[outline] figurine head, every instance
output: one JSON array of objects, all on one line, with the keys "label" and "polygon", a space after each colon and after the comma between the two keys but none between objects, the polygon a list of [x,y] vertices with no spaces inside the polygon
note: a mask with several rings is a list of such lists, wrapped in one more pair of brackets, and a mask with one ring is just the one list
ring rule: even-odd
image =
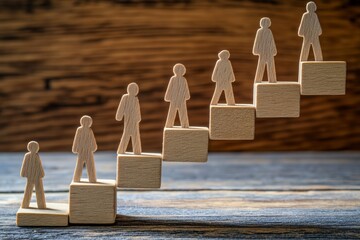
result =
[{"label": "figurine head", "polygon": [[271,22],[270,18],[264,17],[262,19],[261,17],[260,23],[260,27],[263,28],[269,28],[271,26]]},{"label": "figurine head", "polygon": [[39,150],[39,144],[35,141],[30,141],[27,146],[28,151],[32,153],[37,153]]},{"label": "figurine head", "polygon": [[127,88],[127,93],[131,96],[137,96],[138,92],[139,92],[139,88],[137,84],[135,83],[130,83]]},{"label": "figurine head", "polygon": [[307,12],[315,12],[317,8],[316,4],[312,1],[311,1],[307,3],[306,8]]},{"label": "figurine head", "polygon": [[184,76],[186,72],[186,69],[184,65],[179,63],[177,64],[175,64],[173,68],[173,72],[175,75],[176,76]]},{"label": "figurine head", "polygon": [[230,52],[227,50],[222,50],[218,55],[219,59],[224,60],[225,60],[229,59],[230,55]]},{"label": "figurine head", "polygon": [[86,115],[84,115],[80,120],[80,122],[81,126],[86,127],[91,127],[92,123],[92,118],[90,116]]}]

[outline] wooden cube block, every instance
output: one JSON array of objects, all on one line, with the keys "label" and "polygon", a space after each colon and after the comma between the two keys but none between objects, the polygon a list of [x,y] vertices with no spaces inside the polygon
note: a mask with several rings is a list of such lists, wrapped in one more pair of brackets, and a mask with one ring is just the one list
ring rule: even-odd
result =
[{"label": "wooden cube block", "polygon": [[344,95],[346,88],[346,62],[342,61],[306,61],[300,63],[299,76],[299,81],[301,85],[301,95]]},{"label": "wooden cube block", "polygon": [[115,222],[116,214],[116,182],[113,180],[106,180],[98,179],[96,183],[90,183],[82,178],[80,182],[72,182],[70,185],[70,199],[69,203],[70,207],[69,214],[69,222],[76,224],[111,224]]},{"label": "wooden cube block", "polygon": [[16,225],[19,226],[68,226],[69,206],[67,203],[47,203],[47,209],[38,209],[36,203],[31,203],[29,208],[20,208],[16,215]]},{"label": "wooden cube block", "polygon": [[206,162],[208,155],[208,150],[209,132],[208,128],[204,127],[190,127],[188,128],[175,127],[171,128],[165,128],[163,138],[163,161],[186,162]]},{"label": "wooden cube block", "polygon": [[215,140],[254,140],[255,124],[255,105],[245,104],[230,105],[222,104],[216,105],[210,105],[210,120],[209,125],[210,139]]},{"label": "wooden cube block", "polygon": [[117,186],[123,188],[160,188],[161,184],[161,179],[162,157],[160,154],[147,153],[143,153],[140,155],[135,155],[130,153],[128,154],[119,154],[117,160]]},{"label": "wooden cube block", "polygon": [[300,84],[296,82],[278,82],[276,83],[254,83],[254,104],[256,108],[256,117],[263,118],[270,118],[293,117],[300,117]]}]

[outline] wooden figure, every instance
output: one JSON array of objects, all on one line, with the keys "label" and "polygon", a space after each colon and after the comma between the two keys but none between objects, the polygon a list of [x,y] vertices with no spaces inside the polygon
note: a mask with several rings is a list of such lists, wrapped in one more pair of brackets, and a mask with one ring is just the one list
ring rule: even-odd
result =
[{"label": "wooden figure", "polygon": [[[209,132],[208,128],[202,127],[190,127],[187,112],[186,101],[190,99],[190,94],[187,82],[187,80],[183,77],[186,71],[185,66],[178,63],[173,68],[174,76],[171,77],[165,96],[165,101],[170,102],[169,110],[164,130],[163,139],[163,152],[162,156],[164,161],[191,162],[207,162],[208,148]],[[181,127],[174,126],[174,122],[178,110]]]},{"label": "wooden figure", "polygon": [[[299,117],[300,113],[300,85],[296,82],[277,82],[275,68],[274,57],[277,53],[276,47],[272,33],[270,29],[271,22],[269,18],[262,18],[260,21],[261,28],[257,31],[253,49],[253,54],[259,56],[258,64],[256,72],[254,87],[254,103],[256,110],[256,117],[265,118],[288,117]],[[262,82],[263,74],[265,69],[265,65],[267,66],[268,78],[268,82]]]},{"label": "wooden figure", "polygon": [[95,138],[93,132],[91,128],[92,122],[92,117],[85,115],[80,120],[81,126],[77,128],[77,129],[73,143],[72,152],[78,155],[77,161],[74,174],[73,181],[75,182],[79,182],[81,177],[84,164],[86,165],[89,182],[94,183],[96,182],[96,173],[94,159],[94,153],[97,149],[96,139]]},{"label": "wooden figure", "polygon": [[116,120],[121,122],[124,117],[124,129],[122,137],[117,152],[119,154],[124,154],[127,148],[129,142],[131,137],[132,142],[132,146],[134,154],[141,155],[142,150],[141,147],[141,141],[140,137],[139,124],[141,120],[141,115],[139,101],[137,95],[139,91],[138,85],[135,83],[130,83],[127,88],[127,94],[123,95],[119,104],[116,115]]},{"label": "wooden figure", "polygon": [[222,50],[218,55],[219,59],[216,63],[212,76],[212,81],[216,83],[215,89],[213,97],[211,101],[211,105],[215,105],[219,103],[218,102],[222,93],[223,92],[224,92],[226,100],[227,105],[235,105],[234,93],[233,92],[232,84],[235,80],[235,77],[231,63],[229,59],[230,55],[229,51],[225,50]]},{"label": "wooden figure", "polygon": [[[210,105],[209,130],[210,139],[215,140],[249,140],[254,139],[255,125],[255,106],[248,104],[235,104],[235,102],[232,85],[235,80],[235,76],[229,59],[230,55],[229,51],[223,50],[218,55],[219,59],[216,63],[212,76],[212,81],[216,83],[215,91]],[[226,104],[218,104],[220,96],[224,90],[226,100]]]},{"label": "wooden figure", "polygon": [[166,128],[170,128],[174,126],[176,115],[177,111],[179,114],[180,125],[184,128],[189,128],[189,123],[187,111],[186,101],[190,99],[190,94],[188,86],[187,81],[184,77],[186,70],[185,66],[179,63],[173,67],[174,76],[172,76],[168,85],[165,96],[164,100],[170,103],[168,114],[166,122]]},{"label": "wooden figure", "polygon": [[[323,61],[323,57],[319,37],[323,33],[316,12],[316,4],[313,2],[308,2],[306,6],[306,13],[303,14],[299,28],[298,35],[303,38],[303,42],[301,51],[299,69],[299,81],[301,84],[301,95],[344,95],[346,86],[346,62],[342,61]],[[309,52],[312,45],[315,61],[308,61]]]},{"label": "wooden figure", "polygon": [[272,32],[269,28],[271,25],[271,19],[265,17],[260,20],[260,27],[257,31],[253,48],[253,54],[259,56],[256,72],[255,79],[255,83],[259,83],[262,82],[264,71],[267,66],[268,81],[271,83],[276,83],[277,81],[276,76],[274,56],[276,56],[277,52],[275,43]]},{"label": "wooden figure", "polygon": [[[116,115],[116,120],[121,121],[124,117],[124,129],[122,138],[118,149],[117,166],[117,186],[123,188],[160,188],[161,182],[161,176],[162,158],[160,154],[146,153],[142,153],[140,138],[139,123],[141,120],[140,104],[137,96],[139,91],[137,83],[132,83],[128,85],[127,92],[121,99]],[[130,138],[132,139],[132,143],[134,154],[125,153]]]},{"label": "wooden figure", "polygon": [[[40,158],[38,153],[39,149],[39,143],[32,141],[28,143],[27,148],[29,152],[25,154],[20,174],[21,177],[27,177],[27,183],[25,188],[23,201],[21,206],[16,215],[16,222],[17,226],[68,226],[68,204],[56,203],[52,203],[46,204],[46,203],[42,179],[45,175]],[[34,186],[35,186],[37,205],[30,203]]]},{"label": "wooden figure", "polygon": [[79,182],[75,182],[73,181],[70,185],[70,190],[69,197],[70,201],[69,214],[69,222],[73,224],[112,224],[115,222],[117,201],[116,194],[116,184],[114,180],[110,180],[98,179],[96,183],[87,182],[84,178]]}]

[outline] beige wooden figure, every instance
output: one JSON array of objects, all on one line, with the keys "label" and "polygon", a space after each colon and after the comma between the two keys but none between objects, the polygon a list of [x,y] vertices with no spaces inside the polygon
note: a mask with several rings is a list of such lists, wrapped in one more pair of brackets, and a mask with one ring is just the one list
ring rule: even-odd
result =
[{"label": "beige wooden figure", "polygon": [[211,105],[215,105],[219,103],[218,102],[222,93],[223,92],[224,92],[227,105],[235,105],[234,93],[233,92],[232,84],[235,80],[235,78],[233,70],[231,63],[229,59],[230,55],[229,51],[225,50],[222,50],[218,55],[219,59],[216,63],[212,76],[212,81],[216,83],[214,94],[211,101]]},{"label": "beige wooden figure", "polygon": [[315,12],[317,7],[315,3],[311,1],[307,3],[306,8],[307,12],[303,14],[298,32],[298,36],[303,37],[303,41],[300,58],[300,61],[307,61],[308,59],[310,49],[311,45],[313,50],[315,61],[323,61],[322,52],[319,37],[322,33],[322,30],[316,13]]},{"label": "beige wooden figure", "polygon": [[87,171],[89,182],[94,183],[97,181],[96,174],[94,159],[94,153],[97,149],[96,139],[95,138],[93,132],[91,128],[92,122],[92,117],[85,115],[80,120],[81,126],[77,129],[73,143],[72,152],[78,155],[77,161],[74,174],[73,181],[76,182],[80,182],[81,177],[84,164],[85,164]]},{"label": "beige wooden figure", "polygon": [[37,207],[40,209],[46,209],[46,204],[44,191],[42,178],[45,176],[40,157],[38,153],[39,149],[39,145],[36,141],[32,141],[28,143],[27,148],[29,152],[25,154],[20,174],[21,177],[27,177],[27,183],[25,188],[23,201],[21,208],[29,208],[32,194],[35,185],[36,196],[37,202]]},{"label": "beige wooden figure", "polygon": [[178,112],[181,126],[183,128],[189,128],[189,123],[187,110],[186,101],[190,99],[190,94],[188,86],[187,81],[184,77],[186,70],[185,65],[178,63],[173,68],[174,77],[172,76],[168,85],[165,96],[164,100],[170,103],[168,114],[165,127],[170,128],[174,127],[174,124],[177,112]]},{"label": "beige wooden figure", "polygon": [[271,19],[265,17],[260,20],[260,27],[257,31],[253,48],[253,54],[259,56],[257,68],[255,78],[255,83],[261,83],[263,78],[265,67],[267,67],[268,81],[271,83],[276,83],[277,81],[276,76],[274,56],[276,56],[277,52],[275,43],[272,32],[269,28],[271,25]]},{"label": "beige wooden figure", "polygon": [[139,101],[137,96],[139,91],[138,85],[135,83],[130,83],[127,88],[127,94],[123,95],[119,104],[116,115],[116,120],[121,122],[124,118],[124,127],[123,133],[117,152],[119,154],[124,154],[131,138],[132,142],[132,146],[134,154],[141,155],[142,151],[141,145],[141,141],[139,128],[139,124],[141,120],[141,114]]}]

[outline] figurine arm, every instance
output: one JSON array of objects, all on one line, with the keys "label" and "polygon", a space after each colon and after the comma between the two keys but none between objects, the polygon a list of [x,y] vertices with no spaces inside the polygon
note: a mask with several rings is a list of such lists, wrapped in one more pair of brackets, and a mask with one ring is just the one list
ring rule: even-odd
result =
[{"label": "figurine arm", "polygon": [[172,89],[173,81],[174,77],[171,77],[171,78],[168,85],[165,95],[164,99],[166,102],[170,102],[171,100]]},{"label": "figurine arm", "polygon": [[40,174],[40,178],[43,178],[45,176],[44,169],[43,169],[41,160],[38,154],[36,154],[36,160],[37,160],[39,164],[38,168],[39,167]]},{"label": "figurine arm", "polygon": [[97,150],[97,146],[96,139],[92,130],[91,131],[92,146],[92,152],[96,152]]},{"label": "figurine arm", "polygon": [[231,62],[229,60],[229,67],[231,72],[229,73],[231,74],[230,77],[231,82],[235,82],[235,77]]},{"label": "figurine arm", "polygon": [[79,131],[80,133],[80,128],[77,128],[75,136],[73,141],[72,150],[73,153],[78,153],[78,141],[79,143],[78,139],[80,134]]},{"label": "figurine arm", "polygon": [[272,32],[271,33],[271,37],[272,41],[271,44],[272,42],[271,47],[272,55],[275,56],[277,55],[277,50],[274,38]]},{"label": "figurine arm", "polygon": [[184,80],[184,86],[185,90],[184,88],[185,94],[185,100],[189,100],[190,98],[190,93],[188,85],[186,78],[182,79]]},{"label": "figurine arm", "polygon": [[127,96],[126,95],[128,94],[124,94],[121,99],[117,110],[116,116],[116,120],[118,121],[122,121],[122,120],[124,116],[125,108],[126,100]]},{"label": "figurine arm", "polygon": [[219,62],[219,60],[218,60],[215,65],[212,75],[212,79],[211,77],[212,82],[217,82],[218,75],[219,69],[218,71],[219,66],[218,68]]},{"label": "figurine arm", "polygon": [[140,107],[139,100],[137,97],[136,101],[136,105],[137,109],[136,108],[138,118],[138,122],[140,122],[142,120],[141,117],[141,112]]},{"label": "figurine arm", "polygon": [[304,32],[305,18],[305,14],[307,13],[303,14],[302,18],[300,22],[300,25],[298,31],[298,36],[303,37],[304,37]]},{"label": "figurine arm", "polygon": [[24,155],[26,156],[24,156],[21,169],[20,174],[21,177],[27,177],[27,171],[26,173],[27,167],[28,158],[28,154],[28,153]]},{"label": "figurine arm", "polygon": [[259,37],[260,34],[259,33],[260,29],[258,29],[256,33],[255,39],[253,47],[253,52],[252,50],[253,55],[258,55],[260,54],[259,43],[260,40]]},{"label": "figurine arm", "polygon": [[322,30],[321,25],[317,16],[316,14],[316,25],[318,26],[316,26],[318,30],[318,35],[320,36],[322,34]]}]

